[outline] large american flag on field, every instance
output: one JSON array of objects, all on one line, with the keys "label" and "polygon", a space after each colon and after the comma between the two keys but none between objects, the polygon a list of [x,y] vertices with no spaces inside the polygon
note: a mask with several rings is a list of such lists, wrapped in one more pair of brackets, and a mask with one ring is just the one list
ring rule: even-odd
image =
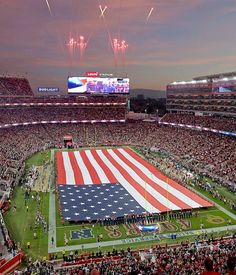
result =
[{"label": "large american flag on field", "polygon": [[157,169],[129,148],[114,148],[112,149],[95,149],[72,151],[56,151],[57,173],[57,181],[60,197],[60,201],[63,217],[67,220],[92,220],[106,218],[115,216],[117,217],[132,213],[139,214],[144,212],[155,213],[159,213],[174,210],[180,210],[213,206],[207,201],[183,186],[168,178]]}]

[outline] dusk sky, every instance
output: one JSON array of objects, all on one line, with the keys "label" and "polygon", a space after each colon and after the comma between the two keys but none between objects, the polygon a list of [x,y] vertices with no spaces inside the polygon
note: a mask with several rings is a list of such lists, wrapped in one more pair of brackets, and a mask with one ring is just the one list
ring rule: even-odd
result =
[{"label": "dusk sky", "polygon": [[[123,76],[127,74],[130,79],[131,88],[165,89],[167,83],[178,80],[188,80],[195,76],[225,72],[236,71],[236,0],[78,0],[48,0],[51,10],[51,14],[45,0],[0,0],[0,74],[21,75],[28,73],[28,78],[34,90],[39,86],[60,87],[61,92],[67,92],[67,75],[82,76],[88,71],[95,71],[112,73],[116,76]],[[71,54],[67,45],[69,38],[84,35],[85,40],[90,39],[81,59],[78,51]],[[113,51],[109,42],[109,35],[111,39],[116,38],[123,39],[129,44],[125,55],[119,54],[115,63]],[[99,4],[103,10],[107,6],[104,12],[104,18],[100,16]],[[152,7],[153,9],[148,21],[147,17]]]}]

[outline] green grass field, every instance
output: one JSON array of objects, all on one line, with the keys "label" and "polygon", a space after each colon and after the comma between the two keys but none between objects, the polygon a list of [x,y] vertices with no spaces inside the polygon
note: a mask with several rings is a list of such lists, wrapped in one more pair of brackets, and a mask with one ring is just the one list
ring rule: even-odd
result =
[{"label": "green grass field", "polygon": [[[11,205],[13,206],[16,205],[16,211],[13,210],[13,207],[4,215],[5,221],[12,237],[16,243],[20,243],[21,248],[26,251],[28,250],[29,254],[34,258],[47,256],[47,245],[48,247],[47,238],[48,240],[47,233],[45,234],[42,226],[38,226],[35,231],[34,227],[36,215],[36,201],[32,196],[37,195],[33,192],[31,193],[31,198],[24,200],[24,193],[22,187],[17,187],[15,190]],[[48,217],[49,213],[48,209],[49,197],[49,193],[41,193],[41,204],[40,208],[48,223]],[[27,249],[27,242],[31,242],[30,249]],[[33,235],[36,231],[36,240]],[[28,205],[28,213],[26,205]]]},{"label": "green grass field", "polygon": [[32,165],[39,166],[43,165],[44,164],[49,160],[51,155],[51,151],[50,150],[47,150],[40,152],[33,155],[29,158],[28,159],[26,162],[26,170],[30,168]]},{"label": "green grass field", "polygon": [[[36,207],[37,203],[35,199],[36,194],[32,191],[30,199],[25,200],[23,187],[18,186],[15,190],[11,205],[16,205],[16,210],[14,213],[13,206],[4,216],[5,220],[11,235],[15,242],[20,244],[24,251],[34,258],[42,258],[48,255],[48,233],[44,233],[43,226],[38,226],[35,230],[37,237],[38,238],[34,239],[34,229],[31,227],[34,227],[36,215]],[[96,243],[97,239],[97,235],[103,234],[103,241],[132,238],[141,236],[137,232],[132,235],[127,236],[127,230],[123,225],[119,225],[117,229],[120,233],[118,237],[114,238],[111,238],[108,231],[103,227],[97,224],[82,224],[84,225],[66,223],[62,225],[58,209],[58,201],[55,202],[56,212],[56,233],[57,241],[56,245],[60,247],[64,246],[64,235],[65,233],[69,241],[68,246],[89,243]],[[175,220],[170,220],[160,224],[161,229],[161,233],[181,232],[189,230],[200,230],[200,224],[203,223],[205,228],[215,228],[225,226],[228,224],[228,220],[230,219],[232,224],[236,224],[236,220],[229,218],[226,214],[215,207],[200,210],[198,217],[194,217],[186,220],[187,227],[183,227],[183,224]],[[33,165],[42,165],[48,162],[50,159],[51,154],[49,150],[42,153],[37,153],[28,159],[26,165],[26,170],[30,168]],[[93,237],[88,239],[84,239],[70,240],[70,230],[80,230],[84,228],[91,228]],[[48,223],[49,221],[49,193],[42,193],[41,191],[40,196],[41,200],[40,209]],[[146,242],[119,245],[115,248],[124,248],[130,246],[133,248],[140,248],[147,247],[153,244],[155,241],[144,241]],[[213,199],[211,195],[201,190],[198,190],[207,197],[229,210],[227,206],[222,202],[216,199]],[[172,243],[176,242],[168,238],[160,241],[160,243]],[[193,240],[193,236],[178,238],[177,242],[179,242],[186,239]],[[225,192],[225,196],[233,195],[226,190],[222,190]],[[112,247],[106,247],[101,250],[112,250]],[[27,248],[27,242],[31,242],[30,249]],[[97,250],[99,246],[99,242],[96,247],[92,250]],[[27,204],[29,208],[28,213],[26,206]],[[147,236],[151,233],[147,233],[145,235]]]},{"label": "green grass field", "polygon": [[[214,198],[212,195],[205,191],[199,188],[194,188],[203,195],[210,199],[211,200],[224,208],[230,212],[234,214],[235,214],[235,211],[232,210],[229,205],[226,204],[219,199],[218,198]],[[225,190],[224,193],[226,197],[231,199],[232,193],[228,192],[230,191]],[[220,187],[219,188],[220,190]],[[218,188],[217,189],[218,191]]]},{"label": "green grass field", "polygon": [[[194,217],[184,220],[191,222],[191,226],[188,228],[184,228],[182,224],[175,220],[171,220],[164,222],[167,224],[171,224],[169,229],[163,227],[162,233],[167,233],[178,232],[188,230],[200,230],[200,223],[204,224],[204,229],[216,227],[227,226],[229,217],[221,211],[214,207],[208,210],[201,210],[198,217]],[[121,236],[116,238],[110,238],[108,235],[108,231],[103,228],[105,227],[98,225],[94,225],[88,224],[80,225],[76,224],[72,225],[68,224],[65,226],[57,225],[57,246],[64,246],[64,236],[65,232],[69,239],[71,230],[80,230],[84,228],[91,228],[94,237],[89,239],[69,240],[69,245],[83,244],[88,243],[92,243],[96,242],[96,236],[102,233],[103,237],[103,241],[108,241],[112,239],[114,240],[127,238],[127,231],[123,225],[119,225],[117,230],[121,232]],[[136,237],[140,236],[140,234],[135,234],[129,237]],[[236,221],[231,219],[232,225],[236,223]],[[150,233],[145,234],[148,236]]]}]

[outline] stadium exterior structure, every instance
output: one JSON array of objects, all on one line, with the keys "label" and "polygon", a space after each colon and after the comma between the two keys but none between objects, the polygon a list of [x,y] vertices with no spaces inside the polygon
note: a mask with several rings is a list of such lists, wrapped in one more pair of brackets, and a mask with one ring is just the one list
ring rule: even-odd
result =
[{"label": "stadium exterior structure", "polygon": [[166,88],[167,99],[166,102],[167,112],[174,112],[191,113],[197,115],[216,115],[223,116],[236,117],[236,72],[232,72],[228,73],[222,73],[198,77],[194,77],[191,81],[176,81],[168,84]]}]

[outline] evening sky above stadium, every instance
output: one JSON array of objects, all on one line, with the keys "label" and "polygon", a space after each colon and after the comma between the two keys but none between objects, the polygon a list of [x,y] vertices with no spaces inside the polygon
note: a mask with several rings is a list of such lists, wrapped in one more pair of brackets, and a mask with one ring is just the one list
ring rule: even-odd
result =
[{"label": "evening sky above stadium", "polygon": [[[236,0],[129,0],[48,0],[51,10],[51,14],[46,0],[0,0],[0,33],[1,37],[0,50],[0,74],[26,74],[35,91],[38,86],[49,86],[60,87],[60,90],[66,91],[66,79],[68,75],[83,75],[85,71],[118,72],[121,76],[127,73],[131,80],[131,88],[164,89],[167,83],[177,80],[186,80],[198,75],[211,74],[220,72],[235,71],[236,55],[236,38],[235,34],[236,18]],[[126,55],[125,62],[115,67],[113,51],[109,45],[108,32],[114,38],[120,34],[121,38],[126,40],[129,46]],[[87,38],[91,36],[81,61],[76,55],[71,62],[67,45],[71,34],[77,34]],[[107,5],[105,13],[105,21],[100,15],[99,4],[103,9]],[[151,7],[153,10],[148,21],[146,19]]]}]

